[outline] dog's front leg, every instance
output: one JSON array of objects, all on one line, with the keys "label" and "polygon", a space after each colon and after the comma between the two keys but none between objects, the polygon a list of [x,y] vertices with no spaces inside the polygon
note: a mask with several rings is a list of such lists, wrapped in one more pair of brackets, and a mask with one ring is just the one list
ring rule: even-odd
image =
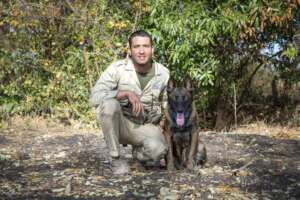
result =
[{"label": "dog's front leg", "polygon": [[168,171],[173,171],[175,169],[174,164],[173,146],[171,138],[171,134],[170,130],[167,130],[165,134],[165,137],[167,142],[168,148],[169,146],[167,157],[167,167]]},{"label": "dog's front leg", "polygon": [[194,166],[195,162],[194,160],[197,149],[198,143],[198,136],[199,138],[197,130],[192,130],[192,136],[190,149],[188,157],[187,163],[186,165],[189,170],[192,170]]}]

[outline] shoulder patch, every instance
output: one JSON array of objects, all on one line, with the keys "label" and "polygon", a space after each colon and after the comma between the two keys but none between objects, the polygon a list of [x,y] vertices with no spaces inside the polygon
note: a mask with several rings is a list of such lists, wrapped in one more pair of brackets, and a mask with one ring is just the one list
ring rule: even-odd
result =
[{"label": "shoulder patch", "polygon": [[152,90],[160,90],[162,85],[162,82],[161,81],[158,81],[154,82],[152,86]]}]

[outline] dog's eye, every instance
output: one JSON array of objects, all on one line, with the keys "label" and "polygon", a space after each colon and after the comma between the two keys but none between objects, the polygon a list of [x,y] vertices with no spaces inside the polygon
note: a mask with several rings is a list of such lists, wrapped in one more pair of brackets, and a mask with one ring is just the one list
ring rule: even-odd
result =
[{"label": "dog's eye", "polygon": [[176,99],[177,101],[176,96],[170,96],[170,98],[172,101],[176,101]]}]

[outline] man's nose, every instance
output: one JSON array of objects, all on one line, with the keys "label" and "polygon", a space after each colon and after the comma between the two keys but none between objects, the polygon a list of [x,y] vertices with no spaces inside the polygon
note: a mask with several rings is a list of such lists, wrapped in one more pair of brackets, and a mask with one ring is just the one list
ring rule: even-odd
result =
[{"label": "man's nose", "polygon": [[139,49],[139,53],[144,53],[145,51],[146,50],[142,47],[140,48]]}]

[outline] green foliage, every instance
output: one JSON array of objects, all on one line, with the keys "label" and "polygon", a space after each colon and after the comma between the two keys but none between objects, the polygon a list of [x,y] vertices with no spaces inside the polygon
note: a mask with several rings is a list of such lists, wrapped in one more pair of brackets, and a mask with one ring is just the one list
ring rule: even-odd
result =
[{"label": "green foliage", "polygon": [[[232,97],[232,84],[236,86],[238,101],[242,103],[254,77],[262,67],[273,69],[282,78],[292,83],[299,83],[299,76],[294,75],[297,53],[291,45],[293,35],[297,32],[295,23],[300,19],[299,5],[297,1],[262,1],[258,0],[240,1],[235,0],[219,1],[197,1],[187,0],[183,1],[149,0],[141,1],[137,0],[121,1],[96,0],[84,1],[59,1],[49,0],[21,1],[0,1],[0,47],[0,115],[7,114],[52,114],[75,118],[90,119],[91,115],[91,110],[87,102],[90,89],[103,71],[111,61],[123,56],[126,50],[127,37],[133,30],[142,28],[148,31],[153,35],[155,46],[155,59],[167,65],[174,79],[181,80],[186,76],[190,76],[201,91],[198,105],[207,108],[214,108],[220,102],[231,103],[228,99]],[[278,44],[285,51],[269,55],[261,53],[263,49],[269,49],[270,44]]]},{"label": "green foliage", "polygon": [[1,36],[0,45],[4,47],[0,49],[0,97],[1,113],[20,114],[52,114],[75,118],[89,116],[91,110],[88,104],[89,91],[95,81],[108,64],[122,54],[124,49],[120,46],[127,34],[121,34],[128,32],[131,16],[124,11],[132,9],[130,4],[112,4],[104,0],[82,1],[48,1],[10,1],[5,3],[1,2],[0,21],[0,30]]},{"label": "green foliage", "polygon": [[297,57],[298,53],[297,48],[293,47],[294,46],[289,46],[282,54],[283,56],[287,56],[288,58],[295,59]]},{"label": "green foliage", "polygon": [[[156,51],[160,57],[160,61],[168,65],[171,70],[172,76],[176,79],[181,80],[188,75],[193,79],[198,87],[202,88],[202,92],[206,90],[207,96],[201,100],[213,103],[212,107],[216,107],[215,103],[222,101],[226,102],[232,92],[230,88],[232,84],[236,84],[240,103],[244,100],[245,91],[250,87],[251,81],[260,67],[265,66],[261,63],[270,63],[269,66],[278,70],[278,73],[282,73],[282,65],[285,69],[293,67],[283,59],[273,59],[261,53],[263,48],[267,48],[270,43],[278,43],[284,48],[290,44],[292,36],[291,32],[296,32],[295,23],[294,19],[299,19],[299,8],[296,1],[292,4],[280,1],[275,1],[269,2],[252,0],[248,1],[193,1],[189,0],[183,1],[175,1],[153,0],[149,2],[151,8],[148,14],[144,19],[141,26],[151,32],[154,37],[156,45]],[[284,55],[295,56],[295,52],[288,48]],[[210,105],[207,103],[202,103],[202,105]]]},{"label": "green foliage", "polygon": [[[190,3],[192,2],[178,3],[176,0],[171,3],[163,4],[162,2],[156,1],[155,5],[149,16],[149,20],[145,22],[145,26],[149,27],[157,44],[157,49],[158,54],[163,55],[164,62],[168,65],[172,72],[172,76],[176,79],[181,79],[183,78],[182,74],[188,74],[193,78],[198,81],[198,85],[213,85],[215,68],[219,64],[218,60],[208,47],[214,44],[214,38],[218,33],[222,23],[227,23],[217,18],[209,17],[209,13],[206,12],[202,2]],[[171,8],[169,12],[165,11]],[[180,16],[177,15],[181,12]]]}]

